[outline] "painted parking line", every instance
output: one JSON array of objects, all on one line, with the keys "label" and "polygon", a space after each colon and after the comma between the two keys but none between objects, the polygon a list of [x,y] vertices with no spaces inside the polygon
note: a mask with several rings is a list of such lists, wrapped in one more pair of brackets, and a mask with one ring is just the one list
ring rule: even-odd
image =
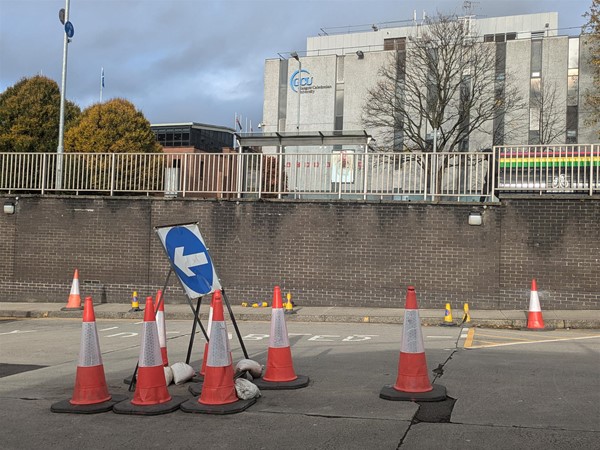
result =
[{"label": "painted parking line", "polygon": [[506,332],[501,332],[497,333],[486,331],[477,330],[473,327],[468,333],[464,344],[464,348],[469,349],[477,349],[512,346],[518,345],[539,344],[549,342],[564,342],[581,340],[596,339],[600,338],[600,334],[570,337],[553,338],[549,337],[536,336],[536,339],[519,337],[523,335],[511,335]]},{"label": "painted parking line", "polygon": [[[288,336],[307,336],[307,341],[314,342],[335,342],[339,341],[344,342],[359,342],[368,341],[379,336],[380,335],[351,335],[347,336],[339,335],[316,335],[308,333],[288,333]],[[241,338],[246,341],[258,341],[270,338],[268,334],[247,334]]]},{"label": "painted parking line", "polygon": [[551,342],[560,342],[567,341],[584,340],[591,339],[600,338],[600,334],[595,336],[589,336],[570,338],[551,339],[539,340],[533,340],[525,342],[514,342],[493,344],[477,346],[472,346],[471,349],[484,348],[498,347],[519,345],[534,344],[544,343]]},{"label": "painted parking line", "polygon": [[472,345],[475,332],[475,328],[470,328],[467,333],[466,336],[464,346],[464,348],[472,348]]},{"label": "painted parking line", "polygon": [[6,332],[0,333],[0,335],[16,334],[29,333],[37,331],[35,330],[14,330],[10,332]]}]

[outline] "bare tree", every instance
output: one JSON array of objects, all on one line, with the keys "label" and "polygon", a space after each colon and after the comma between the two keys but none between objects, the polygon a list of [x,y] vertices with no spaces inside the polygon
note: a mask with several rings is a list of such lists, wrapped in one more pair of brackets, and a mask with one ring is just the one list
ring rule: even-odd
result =
[{"label": "bare tree", "polygon": [[[378,82],[368,93],[363,110],[363,122],[366,127],[379,130],[385,143],[378,142],[382,150],[432,152],[432,131],[437,130],[437,151],[455,152],[467,150],[469,136],[477,130],[491,135],[503,132],[500,128],[492,125],[495,118],[501,120],[505,114],[525,106],[516,88],[509,81],[508,73],[497,74],[494,43],[483,43],[471,32],[469,23],[452,16],[439,15],[428,20],[418,35],[409,37],[407,43],[390,54],[390,61],[380,69]],[[495,142],[502,137],[495,136]]]},{"label": "bare tree", "polygon": [[555,82],[539,78],[532,80],[530,99],[530,129],[539,132],[539,138],[532,144],[539,144],[543,145],[547,144],[564,143],[564,138],[567,127],[565,102],[558,99],[557,87]]}]

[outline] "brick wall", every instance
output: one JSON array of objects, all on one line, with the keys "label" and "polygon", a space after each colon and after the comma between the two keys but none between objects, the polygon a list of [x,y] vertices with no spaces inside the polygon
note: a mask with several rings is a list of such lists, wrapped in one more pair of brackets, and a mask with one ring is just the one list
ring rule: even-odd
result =
[{"label": "brick wall", "polygon": [[[155,226],[197,221],[231,302],[270,300],[273,286],[279,284],[300,305],[366,306],[403,307],[406,285],[415,285],[421,307],[442,308],[447,301],[459,309],[466,300],[473,309],[527,309],[531,278],[537,278],[543,309],[600,309],[600,200],[541,199],[514,199],[482,208],[484,226],[468,226],[467,219],[471,209],[482,205],[459,204],[250,201],[228,201],[185,199],[20,196],[15,215],[0,215],[0,275],[1,301],[66,302],[74,269],[79,268],[82,296],[91,295],[98,301],[129,303],[132,291],[137,290],[142,299],[164,285],[169,264],[154,231]],[[169,281],[168,302],[186,302],[174,275]]]}]

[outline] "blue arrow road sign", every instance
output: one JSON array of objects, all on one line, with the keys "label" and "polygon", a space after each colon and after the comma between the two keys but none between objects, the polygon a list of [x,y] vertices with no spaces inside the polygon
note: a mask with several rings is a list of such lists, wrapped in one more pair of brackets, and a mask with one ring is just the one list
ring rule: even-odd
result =
[{"label": "blue arrow road sign", "polygon": [[190,299],[201,297],[221,288],[221,286],[207,248],[196,224],[190,224],[176,226],[157,228],[156,231],[166,251],[168,257],[175,272],[179,278],[187,294]]}]

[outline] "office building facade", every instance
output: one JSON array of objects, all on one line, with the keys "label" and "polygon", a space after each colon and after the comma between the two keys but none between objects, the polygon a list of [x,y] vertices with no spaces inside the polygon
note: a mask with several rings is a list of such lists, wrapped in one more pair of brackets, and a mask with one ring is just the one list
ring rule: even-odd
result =
[{"label": "office building facade", "polygon": [[[521,109],[483,124],[479,130],[472,133],[461,150],[477,151],[497,145],[553,144],[588,143],[596,141],[595,130],[586,125],[588,110],[585,105],[585,92],[593,88],[593,77],[589,59],[589,46],[584,36],[563,34],[558,30],[558,13],[535,14],[479,19],[473,16],[459,18],[478,45],[492,47],[496,55],[495,75],[498,81],[509,75],[523,101]],[[404,142],[384,142],[390,130],[367,129],[363,120],[365,103],[368,99],[368,91],[376,85],[380,76],[380,68],[389,63],[395,52],[408,47],[427,25],[415,22],[405,26],[384,28],[374,27],[368,31],[321,35],[307,38],[307,50],[265,61],[264,85],[263,132],[309,132],[339,130],[365,130],[383,147],[401,150],[411,146]],[[552,86],[554,135],[550,138],[541,135],[542,114],[547,114],[536,100],[544,86]],[[284,151],[323,152],[335,150],[333,146],[314,146],[310,148],[289,148]],[[496,138],[491,130],[506,128],[503,138]],[[425,138],[433,130],[425,129]],[[352,151],[365,151],[363,146]],[[407,71],[411,63],[407,58]]]}]

